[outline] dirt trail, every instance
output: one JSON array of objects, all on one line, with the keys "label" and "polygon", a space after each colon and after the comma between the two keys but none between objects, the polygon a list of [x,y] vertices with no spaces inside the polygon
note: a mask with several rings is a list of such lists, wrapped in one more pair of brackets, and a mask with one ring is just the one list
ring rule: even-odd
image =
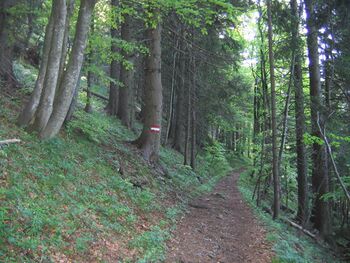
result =
[{"label": "dirt trail", "polygon": [[175,232],[174,237],[168,244],[168,253],[166,262],[172,263],[176,262],[185,263],[196,262],[235,263],[252,262],[256,263],[271,262],[273,255],[271,251],[271,245],[265,240],[266,232],[256,220],[248,206],[244,203],[236,185],[239,176],[238,172],[223,179],[216,187],[212,193],[202,197],[190,203],[191,208],[188,214],[182,219]]}]

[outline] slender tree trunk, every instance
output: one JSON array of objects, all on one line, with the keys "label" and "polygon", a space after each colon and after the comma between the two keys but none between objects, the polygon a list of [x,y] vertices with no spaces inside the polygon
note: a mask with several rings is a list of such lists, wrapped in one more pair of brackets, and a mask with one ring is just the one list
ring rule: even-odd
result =
[{"label": "slender tree trunk", "polygon": [[35,117],[35,120],[32,129],[40,133],[46,126],[52,113],[55,94],[58,82],[61,63],[65,29],[65,25],[67,13],[67,2],[64,0],[57,0],[53,2],[54,8],[53,10],[54,14],[54,22],[52,39],[52,43],[44,43],[51,45],[47,65],[46,73],[44,83],[44,87]]},{"label": "slender tree trunk", "polygon": [[[86,98],[86,104],[84,110],[85,112],[90,113],[93,111],[91,102],[92,98],[91,89],[92,89],[93,81],[93,74],[90,69],[87,74],[87,81]],[[89,65],[91,62],[91,55],[93,54],[88,54],[88,60],[87,58]]]},{"label": "slender tree trunk", "polygon": [[[118,100],[119,102],[118,86],[116,82],[117,81],[119,80],[120,68],[119,62],[115,59],[112,59],[110,66],[110,77],[113,81],[110,82],[109,101],[107,107],[107,111],[110,115],[115,116],[117,116],[118,110]],[[111,49],[112,54],[116,54],[119,53],[119,49],[116,43],[115,44],[115,40],[119,38],[119,32],[118,28],[112,27],[111,30],[111,36],[112,40]],[[111,6],[114,8],[118,8],[119,4],[119,0],[111,0]]]},{"label": "slender tree trunk", "polygon": [[[329,114],[331,111],[331,96],[334,83],[334,57],[332,51],[333,53],[334,47],[334,43],[333,36],[334,38],[334,33],[332,29],[327,29],[326,32],[333,38],[329,39],[326,39],[326,43],[325,54],[326,58],[325,65],[325,104]],[[330,28],[333,25],[329,25]]]},{"label": "slender tree trunk", "polygon": [[73,98],[68,111],[67,115],[65,119],[64,124],[67,124],[72,118],[75,111],[78,99],[78,96],[80,87],[81,75],[82,75],[81,70],[79,74],[79,75],[76,87],[75,88]]},{"label": "slender tree trunk", "polygon": [[[175,118],[175,128],[174,141],[173,148],[179,152],[183,152],[184,147],[183,146],[184,141],[185,113],[184,109],[185,101],[185,89],[186,59],[187,61],[185,54],[181,52],[179,58],[179,71],[176,91],[177,95],[176,105],[175,110],[176,113]],[[184,44],[182,39],[180,45],[180,50],[184,50]],[[181,34],[183,37],[183,29]]]},{"label": "slender tree trunk", "polygon": [[[187,115],[186,121],[185,132],[185,136],[184,155],[184,165],[188,165],[190,163],[188,162],[189,156],[190,144],[191,118],[191,111],[192,105],[191,107],[192,101],[192,87],[193,86],[189,85],[187,95],[187,112],[186,117]],[[191,58],[190,61],[188,65],[188,68],[190,68],[191,64]],[[189,69],[187,74],[189,80]]]},{"label": "slender tree trunk", "polygon": [[58,88],[60,85],[61,80],[62,82],[62,77],[63,73],[66,68],[67,57],[69,52],[68,44],[70,29],[70,24],[71,18],[74,12],[74,10],[75,0],[67,0],[67,14],[65,22],[64,35],[62,47],[62,53],[59,71],[58,80]]},{"label": "slender tree trunk", "polygon": [[[123,85],[119,90],[118,116],[124,125],[129,128],[131,127],[130,116],[132,106],[130,102],[131,102],[131,93],[134,75],[134,69],[129,69],[122,65],[121,64],[120,71],[120,80]],[[124,18],[124,22],[121,27],[121,39],[127,42],[132,42],[131,22],[131,18],[128,14]],[[133,63],[133,54],[124,50],[122,52],[123,57],[130,63]]]},{"label": "slender tree trunk", "polygon": [[300,16],[298,13],[298,7],[297,0],[291,0],[291,8],[294,25],[292,28],[292,41],[294,44],[295,52],[294,80],[293,78],[295,93],[295,112],[296,134],[296,143],[297,165],[298,201],[297,220],[303,227],[308,219],[309,212],[308,203],[308,192],[307,169],[307,164],[305,144],[304,145],[303,137],[306,130],[305,125],[304,100],[302,77],[302,48],[300,44],[299,30]]},{"label": "slender tree trunk", "polygon": [[[170,138],[171,130],[172,127],[174,123],[174,110],[175,90],[176,71],[177,67],[177,59],[178,53],[179,52],[175,51],[173,57],[172,73],[171,86],[170,96],[169,111],[167,125],[165,140],[165,144],[167,144],[168,139]],[[178,38],[175,45],[176,48],[178,48]]]},{"label": "slender tree trunk", "polygon": [[31,95],[29,101],[25,105],[19,117],[17,122],[19,126],[24,127],[28,126],[32,121],[34,117],[39,104],[42,92],[44,86],[44,82],[47,70],[47,66],[50,52],[53,32],[53,27],[55,22],[54,19],[54,10],[55,6],[52,6],[51,15],[49,19],[48,25],[46,27],[44,43],[43,51],[39,72],[34,89],[33,93]]},{"label": "slender tree trunk", "polygon": [[159,24],[154,28],[147,28],[147,37],[150,41],[149,52],[146,63],[145,90],[145,100],[143,122],[144,125],[143,130],[139,138],[135,142],[141,150],[144,158],[151,163],[158,162],[159,158],[160,140],[160,134],[162,115],[162,93],[161,70],[161,25]]},{"label": "slender tree trunk", "polygon": [[279,217],[280,201],[279,191],[280,187],[279,180],[278,167],[277,138],[276,113],[276,97],[275,84],[274,65],[273,42],[272,22],[271,11],[271,0],[267,0],[268,18],[268,31],[269,53],[270,71],[271,93],[271,102],[272,124],[272,136],[273,168],[274,193],[273,214],[273,218],[276,219]]},{"label": "slender tree trunk", "polygon": [[[311,109],[311,113],[312,135],[322,140],[322,138],[317,124],[318,118],[318,112],[322,110],[320,72],[318,48],[318,30],[316,24],[316,18],[314,0],[305,0],[306,13],[307,17],[306,20],[308,33],[307,34],[307,42],[309,62],[310,89]],[[313,163],[312,174],[312,187],[315,198],[311,216],[311,220],[314,224],[314,227],[319,230],[321,236],[326,237],[330,234],[330,221],[329,206],[327,201],[322,200],[322,196],[329,191],[329,181],[325,163],[325,147],[315,142],[313,145],[312,159]]]},{"label": "slender tree trunk", "polygon": [[18,0],[13,1],[5,0],[0,1],[0,80],[4,81],[8,87],[12,88],[18,85],[13,70],[13,64],[14,56],[13,47],[14,45],[11,34],[11,28],[10,19],[11,15],[8,9],[18,4]]},{"label": "slender tree trunk", "polygon": [[[92,96],[91,91],[94,81],[94,75],[91,68],[93,64],[93,58],[94,54],[92,44],[90,40],[89,42],[89,53],[87,54],[87,58],[86,60],[89,68],[87,74],[87,83],[86,96],[87,96],[86,100],[86,104],[84,110],[85,112],[90,113],[93,111],[91,100],[92,100]],[[92,17],[91,27],[90,25],[90,30],[93,35],[94,31],[94,20]]]},{"label": "slender tree trunk", "polygon": [[89,28],[93,10],[97,0],[81,0],[75,36],[71,55],[66,70],[63,75],[61,84],[62,86],[59,90],[52,114],[46,127],[40,134],[40,138],[50,138],[56,135],[59,131],[65,119],[73,98],[75,88],[77,84],[80,71],[82,66]]},{"label": "slender tree trunk", "polygon": [[196,156],[196,107],[196,96],[195,98],[196,90],[196,63],[195,56],[193,56],[193,61],[192,70],[193,68],[192,77],[192,81],[191,86],[192,84],[191,93],[191,112],[192,116],[191,123],[191,149],[190,164],[193,170],[195,170],[196,164],[195,166]]}]

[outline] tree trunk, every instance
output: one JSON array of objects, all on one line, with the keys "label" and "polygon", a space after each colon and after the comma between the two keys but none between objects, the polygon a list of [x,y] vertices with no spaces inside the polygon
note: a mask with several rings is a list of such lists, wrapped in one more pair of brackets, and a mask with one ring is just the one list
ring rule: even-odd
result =
[{"label": "tree trunk", "polygon": [[[120,68],[119,62],[115,59],[112,59],[110,66],[110,77],[113,81],[110,82],[109,101],[107,107],[107,111],[109,115],[113,116],[117,116],[118,110],[118,102],[119,98],[118,91],[118,86],[116,82],[117,81],[119,80]],[[119,34],[119,30],[115,27],[111,27],[111,36],[112,40],[111,49],[112,55],[119,53],[119,49],[115,41],[120,38]],[[119,6],[119,0],[112,0],[110,5],[114,8],[118,8]]]},{"label": "tree trunk", "polygon": [[82,75],[81,71],[80,71],[76,87],[75,88],[73,98],[68,111],[65,119],[64,124],[67,124],[72,118],[75,111],[78,99],[79,89],[80,87],[81,73]]},{"label": "tree trunk", "polygon": [[[90,49],[88,54],[87,55],[87,62],[89,69],[88,68],[87,79],[86,100],[86,104],[84,110],[85,112],[90,113],[93,111],[91,102],[92,98],[91,90],[94,82],[94,75],[92,71],[93,60],[93,56],[94,54],[92,45],[91,41],[89,41],[89,45]],[[94,33],[94,20],[92,17],[92,20],[90,28],[91,33]]]},{"label": "tree trunk", "polygon": [[59,88],[59,92],[56,99],[52,115],[46,127],[40,134],[40,138],[50,138],[56,135],[59,131],[65,119],[71,103],[78,80],[79,75],[83,61],[89,28],[93,10],[97,0],[81,0],[75,36],[71,55],[66,70],[63,75],[61,84],[61,88]]},{"label": "tree trunk", "polygon": [[154,28],[147,28],[147,37],[150,41],[149,54],[146,61],[145,91],[145,99],[143,121],[144,126],[141,135],[135,142],[141,150],[144,158],[151,163],[158,162],[159,158],[160,139],[160,135],[162,115],[162,93],[161,70],[161,25],[159,24]]},{"label": "tree trunk", "polygon": [[[124,125],[129,128],[131,127],[131,109],[133,106],[131,103],[131,94],[133,87],[132,87],[134,75],[134,69],[128,69],[125,65],[121,65],[120,70],[120,80],[123,85],[119,90],[118,116]],[[125,15],[124,22],[121,27],[121,38],[123,41],[130,42],[132,41],[131,22],[131,18],[129,15]],[[133,57],[134,55],[127,51],[123,50],[122,53],[123,57],[130,63],[133,63]]]},{"label": "tree trunk", "polygon": [[[171,129],[175,126],[174,123],[174,110],[175,90],[176,73],[177,65],[177,57],[178,53],[176,50],[173,55],[172,71],[171,86],[170,95],[169,112],[168,116],[166,132],[164,145],[165,144],[166,145],[171,136],[171,131],[173,130],[174,132],[174,129]],[[176,40],[175,47],[177,50],[178,46],[178,43],[179,41],[177,37]]]},{"label": "tree trunk", "polygon": [[70,24],[71,18],[74,12],[74,10],[75,0],[67,0],[67,14],[65,22],[64,36],[63,40],[62,49],[62,55],[61,59],[59,72],[58,79],[58,87],[60,87],[60,82],[62,81],[62,77],[63,73],[66,68],[67,56],[69,52],[68,44],[70,29]]},{"label": "tree trunk", "polygon": [[11,34],[11,27],[9,19],[11,15],[7,10],[19,3],[16,1],[2,0],[0,4],[0,80],[4,81],[8,87],[12,88],[18,85],[13,70],[13,64],[14,56],[13,47],[14,45]]},{"label": "tree trunk", "polygon": [[[177,83],[177,88],[176,90],[177,96],[175,108],[175,123],[173,148],[179,152],[183,152],[184,133],[185,121],[185,114],[184,110],[185,100],[185,84],[186,62],[186,56],[182,51],[179,56],[179,71]],[[184,50],[184,41],[180,39],[180,50]],[[182,29],[181,37],[185,33]]]},{"label": "tree trunk", "polygon": [[53,2],[53,8],[54,18],[53,33],[51,43],[45,43],[45,45],[51,45],[48,60],[46,66],[47,67],[46,72],[44,83],[44,89],[43,89],[32,129],[40,133],[46,126],[52,113],[55,94],[58,82],[60,68],[61,64],[63,43],[64,41],[65,25],[67,13],[67,4],[66,0],[57,0]]},{"label": "tree trunk", "polygon": [[[91,101],[92,97],[91,90],[93,83],[93,74],[90,69],[87,74],[87,81],[86,98],[86,104],[84,110],[85,112],[90,113],[93,111]],[[88,57],[89,65],[91,62],[91,54],[88,54],[89,58]]]},{"label": "tree trunk", "polygon": [[[184,155],[184,165],[188,165],[189,164],[188,161],[190,147],[190,143],[191,119],[191,111],[192,105],[191,107],[192,101],[192,88],[191,83],[188,87],[187,96],[187,112],[186,117],[187,115],[186,121],[185,132],[185,136]],[[189,73],[191,64],[193,58],[191,58],[188,64],[188,70],[186,76],[187,74],[188,79],[190,79]]]},{"label": "tree trunk", "polygon": [[298,13],[298,7],[297,0],[291,0],[290,5],[291,3],[292,18],[295,26],[292,27],[292,42],[294,43],[295,55],[294,77],[295,101],[295,112],[296,134],[296,143],[297,165],[298,201],[298,207],[296,219],[303,227],[308,219],[309,212],[308,205],[308,193],[307,170],[307,165],[305,143],[304,145],[303,137],[306,130],[305,125],[304,100],[302,77],[302,49],[300,44],[299,31],[300,16]]},{"label": "tree trunk", "polygon": [[196,96],[195,98],[196,92],[196,63],[195,54],[193,54],[192,63],[192,72],[191,91],[190,89],[191,95],[191,116],[192,114],[191,123],[191,147],[190,164],[193,170],[195,170],[196,152],[196,102]]},{"label": "tree trunk", "polygon": [[267,0],[268,18],[268,31],[269,53],[270,71],[271,93],[271,102],[272,124],[272,144],[273,150],[272,148],[273,158],[273,171],[274,191],[273,214],[273,219],[277,219],[279,215],[280,203],[279,188],[280,190],[279,181],[278,166],[277,141],[277,137],[276,114],[276,97],[275,84],[274,65],[273,42],[272,22],[271,11],[271,0]]},{"label": "tree trunk", "polygon": [[17,122],[19,126],[24,127],[28,126],[32,121],[34,117],[39,104],[42,92],[44,86],[44,82],[47,70],[47,66],[50,52],[53,32],[54,22],[55,24],[54,17],[54,6],[52,6],[51,15],[49,19],[48,25],[46,27],[44,43],[40,67],[34,90],[30,97],[29,101],[25,105],[25,106],[20,114]]},{"label": "tree trunk", "polygon": [[[307,31],[307,41],[309,64],[310,90],[311,108],[311,113],[312,135],[322,140],[322,138],[317,124],[318,118],[318,112],[322,110],[321,93],[320,71],[318,47],[318,30],[316,24],[316,18],[314,2],[313,0],[305,0]],[[330,234],[330,221],[329,206],[327,201],[322,200],[322,196],[328,192],[329,182],[327,171],[325,165],[325,147],[315,142],[313,145],[312,159],[313,163],[312,172],[312,187],[315,198],[311,216],[311,220],[314,224],[314,227],[319,230],[321,236],[326,237]]]}]

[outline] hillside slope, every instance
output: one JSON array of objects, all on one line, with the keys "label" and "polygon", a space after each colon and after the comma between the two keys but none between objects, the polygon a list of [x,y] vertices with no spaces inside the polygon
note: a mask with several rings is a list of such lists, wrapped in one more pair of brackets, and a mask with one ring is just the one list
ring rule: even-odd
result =
[{"label": "hillside slope", "polygon": [[21,139],[21,143],[2,146],[0,150],[0,262],[67,262],[71,261],[82,262],[106,261],[111,262],[147,262],[161,260],[164,256],[165,242],[169,236],[169,231],[188,198],[210,189],[218,179],[226,174],[229,168],[228,164],[221,165],[219,170],[214,168],[213,163],[217,161],[207,154],[200,157],[199,171],[195,173],[187,166],[182,165],[182,155],[170,149],[161,148],[161,167],[151,167],[143,161],[136,148],[126,141],[132,141],[136,135],[122,126],[117,119],[108,117],[100,110],[88,115],[79,108],[73,119],[59,137],[48,141],[39,141],[36,136],[18,128],[15,123],[20,107],[23,90],[16,94],[5,95],[0,98],[0,140],[15,138]]}]

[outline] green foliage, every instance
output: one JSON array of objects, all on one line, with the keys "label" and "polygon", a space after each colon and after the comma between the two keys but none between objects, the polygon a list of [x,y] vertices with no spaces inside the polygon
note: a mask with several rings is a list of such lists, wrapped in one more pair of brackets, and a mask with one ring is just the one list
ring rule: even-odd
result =
[{"label": "green foliage", "polygon": [[246,202],[250,204],[256,214],[263,222],[269,233],[267,238],[273,245],[273,249],[276,254],[276,258],[274,258],[272,262],[280,263],[292,263],[296,262],[301,263],[339,262],[331,255],[330,255],[328,250],[320,246],[313,240],[305,236],[300,236],[296,229],[289,226],[278,221],[273,221],[270,214],[265,213],[259,208],[256,205],[251,199],[254,186],[252,183],[250,175],[251,171],[248,170],[241,174],[238,186]]},{"label": "green foliage", "polygon": [[173,206],[175,207],[170,207],[166,209],[166,218],[172,222],[173,223],[175,223],[177,218],[179,217],[179,215],[183,213],[183,209],[185,208],[178,206]]},{"label": "green foliage", "polygon": [[209,170],[210,168],[209,173],[213,175],[226,175],[229,171],[231,168],[226,158],[226,150],[223,144],[219,143],[219,142],[214,140],[212,143],[205,146],[204,151],[205,151],[204,158],[205,160],[208,164]]},{"label": "green foliage", "polygon": [[129,244],[131,248],[136,248],[140,249],[143,253],[143,257],[137,260],[138,263],[158,262],[165,259],[165,248],[166,250],[165,242],[170,236],[168,232],[162,229],[158,226],[153,226],[150,230],[145,232],[139,236],[133,239]]},{"label": "green foliage", "polygon": [[17,80],[24,85],[23,89],[21,89],[21,92],[30,93],[35,84],[38,72],[38,70],[32,66],[27,64],[25,64],[21,61],[15,61],[13,64],[13,69]]},{"label": "green foliage", "polygon": [[305,133],[303,137],[304,143],[307,145],[311,145],[315,143],[321,145],[325,144],[324,143],[323,139],[319,138],[321,137],[310,135],[312,134],[306,133]]},{"label": "green foliage", "polygon": [[[182,166],[183,156],[168,148],[161,148],[161,162],[169,171],[170,178],[166,184],[156,178],[149,167],[129,148],[122,141],[134,139],[134,134],[128,130],[114,118],[110,118],[98,112],[87,114],[81,110],[77,111],[62,136],[43,142],[39,141],[35,135],[29,134],[13,125],[9,120],[14,119],[12,109],[17,101],[0,98],[2,105],[10,103],[11,107],[1,108],[0,117],[1,121],[0,136],[11,137],[11,133],[26,143],[14,144],[1,148],[0,169],[2,176],[0,180],[0,261],[9,262],[25,261],[34,262],[44,258],[50,261],[51,254],[57,252],[66,255],[87,255],[93,243],[117,234],[120,239],[130,234],[133,239],[131,246],[137,249],[140,262],[150,262],[164,259],[165,241],[169,237],[168,230],[176,221],[183,210],[183,204],[177,204],[171,208],[161,205],[162,198],[167,196],[168,191],[181,191],[184,204],[192,196],[211,189],[227,169],[216,169],[217,165],[225,164],[223,147],[219,145],[208,147],[208,152],[198,159],[200,170],[196,173],[188,166]],[[140,212],[145,217],[155,211],[160,212],[166,219],[160,221],[158,227],[154,227],[144,233],[136,233],[137,226],[140,222]],[[132,167],[125,179],[119,174],[114,161],[120,159],[127,165]],[[149,180],[149,186],[141,188],[135,187],[130,181]],[[26,254],[26,258],[19,256]]]},{"label": "green foliage", "polygon": [[86,136],[90,141],[98,143],[102,141],[107,138],[107,133],[110,123],[108,119],[102,118],[96,113],[91,114],[87,114],[83,111],[77,111],[75,114],[76,118],[69,122],[68,127],[68,132],[72,132],[74,131],[79,132]]}]

